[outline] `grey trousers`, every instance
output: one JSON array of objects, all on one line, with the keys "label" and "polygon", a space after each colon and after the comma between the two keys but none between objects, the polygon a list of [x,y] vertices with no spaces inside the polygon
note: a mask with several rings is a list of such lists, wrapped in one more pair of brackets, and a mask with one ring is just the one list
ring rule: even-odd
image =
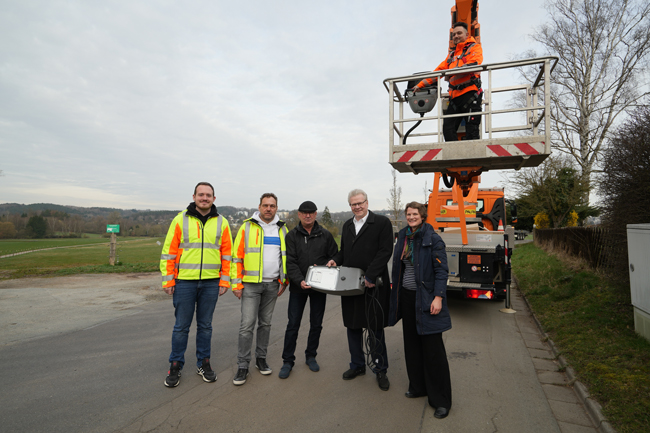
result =
[{"label": "grey trousers", "polygon": [[249,368],[253,338],[253,332],[257,321],[257,328],[256,347],[255,354],[256,358],[266,358],[270,335],[272,314],[277,300],[279,288],[279,283],[276,281],[273,282],[253,283],[244,283],[241,300],[241,319],[238,344],[238,368]]}]

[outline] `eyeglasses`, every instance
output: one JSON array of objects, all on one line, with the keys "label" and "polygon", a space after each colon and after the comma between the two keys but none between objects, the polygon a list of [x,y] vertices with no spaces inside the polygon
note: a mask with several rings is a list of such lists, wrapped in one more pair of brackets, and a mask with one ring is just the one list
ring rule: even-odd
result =
[{"label": "eyeglasses", "polygon": [[360,207],[367,202],[367,199],[363,201],[362,202],[350,204],[350,206],[351,208]]}]

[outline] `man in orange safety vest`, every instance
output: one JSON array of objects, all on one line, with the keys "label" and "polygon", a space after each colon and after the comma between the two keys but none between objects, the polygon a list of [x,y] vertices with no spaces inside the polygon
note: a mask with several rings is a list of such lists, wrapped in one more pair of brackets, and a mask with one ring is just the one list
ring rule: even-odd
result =
[{"label": "man in orange safety vest", "polygon": [[[445,119],[443,125],[443,134],[446,141],[458,141],[457,131],[463,120],[466,120],[466,140],[480,140],[480,128],[481,116],[472,114],[473,113],[482,111],[482,93],[480,75],[473,72],[457,74],[444,78],[449,81],[449,91],[450,99],[449,106],[446,112],[447,115],[463,113],[469,113],[469,117],[455,117]],[[468,66],[482,64],[483,59],[482,46],[469,34],[467,25],[461,21],[453,25],[452,38],[455,45],[450,51],[447,57],[434,71],[446,70]],[[437,82],[437,78],[426,78],[418,83],[412,90],[416,92]]]}]

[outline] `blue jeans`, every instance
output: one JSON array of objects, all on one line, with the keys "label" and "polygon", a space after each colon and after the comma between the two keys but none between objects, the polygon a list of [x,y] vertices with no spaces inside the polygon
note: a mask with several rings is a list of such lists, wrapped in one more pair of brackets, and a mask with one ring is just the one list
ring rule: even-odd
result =
[{"label": "blue jeans", "polygon": [[238,368],[243,368],[248,369],[251,359],[251,352],[253,337],[253,331],[257,322],[258,326],[257,331],[255,358],[266,358],[270,335],[272,314],[278,297],[279,284],[276,280],[272,282],[252,283],[243,283],[244,287],[241,299],[241,319],[238,344]]},{"label": "blue jeans", "polygon": [[288,308],[288,322],[285,334],[284,345],[282,356],[284,363],[289,363],[293,366],[296,358],[295,353],[298,335],[304,310],[307,300],[310,299],[310,327],[305,354],[307,359],[316,357],[319,344],[319,340],[322,329],[322,323],[325,311],[327,294],[311,290],[299,292],[290,292],[290,296]]},{"label": "blue jeans", "polygon": [[196,345],[197,366],[201,366],[201,361],[205,358],[210,358],[211,351],[212,321],[215,308],[219,295],[219,279],[210,279],[208,280],[176,280],[175,289],[173,295],[173,302],[176,320],[172,335],[172,350],[169,358],[169,362],[177,361],[184,365],[184,354],[187,347],[189,329],[192,322],[195,309],[197,326]]}]

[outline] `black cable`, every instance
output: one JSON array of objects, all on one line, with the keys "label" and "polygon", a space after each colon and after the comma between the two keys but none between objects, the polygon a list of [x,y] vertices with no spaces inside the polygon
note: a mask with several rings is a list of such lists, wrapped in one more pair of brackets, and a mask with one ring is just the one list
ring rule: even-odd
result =
[{"label": "black cable", "polygon": [[[378,298],[379,294],[379,290],[382,285],[381,277],[377,279],[377,283],[374,288],[367,288],[365,299],[366,303],[366,322],[367,326],[364,331],[364,353],[366,357],[366,364],[373,372],[377,372],[378,365],[385,365],[386,363],[381,354],[381,341],[376,337],[375,330],[371,328],[370,316],[375,318],[376,329],[384,330],[384,314],[382,305]],[[373,359],[373,354],[377,356],[377,359]]]},{"label": "black cable", "polygon": [[446,174],[443,173],[442,176],[443,181],[446,187],[448,188],[452,188],[454,184],[455,178],[450,176],[451,180],[450,182],[449,179]]},{"label": "black cable", "polygon": [[[410,133],[423,122],[420,120],[411,128],[410,128],[404,136],[403,141],[403,145],[406,145],[406,140]],[[424,117],[425,112],[420,113],[420,118]]]}]

